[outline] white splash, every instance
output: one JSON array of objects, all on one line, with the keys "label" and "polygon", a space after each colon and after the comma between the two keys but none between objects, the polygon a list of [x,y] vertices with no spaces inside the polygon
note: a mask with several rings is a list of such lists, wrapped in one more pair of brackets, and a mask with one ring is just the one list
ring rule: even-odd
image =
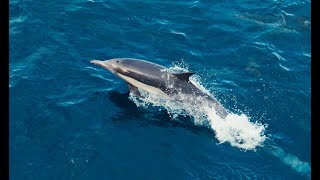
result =
[{"label": "white splash", "polygon": [[[255,150],[259,146],[263,146],[263,142],[265,141],[266,137],[264,134],[266,126],[260,123],[256,122],[251,122],[249,117],[244,114],[238,115],[239,114],[229,113],[224,119],[217,115],[216,111],[211,105],[204,102],[200,102],[193,105],[189,103],[181,101],[176,101],[172,99],[165,99],[153,94],[146,92],[142,90],[139,90],[144,98],[138,98],[135,96],[130,94],[130,98],[137,106],[141,106],[146,108],[152,106],[154,107],[165,108],[170,116],[174,119],[180,115],[185,116],[189,116],[192,118],[195,125],[205,126],[211,129],[215,132],[215,135],[219,142],[222,143],[228,142],[231,146],[237,147],[244,150]],[[190,78],[191,82],[204,92],[213,96],[212,94],[202,86],[198,76]],[[187,69],[178,65],[174,65],[168,69],[170,72],[175,71],[187,71]]]}]

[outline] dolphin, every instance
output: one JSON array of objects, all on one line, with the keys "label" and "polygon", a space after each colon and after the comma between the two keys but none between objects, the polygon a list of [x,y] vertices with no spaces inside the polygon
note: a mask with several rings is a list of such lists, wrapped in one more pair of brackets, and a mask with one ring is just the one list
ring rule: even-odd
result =
[{"label": "dolphin", "polygon": [[113,58],[115,59],[103,60],[91,60],[90,62],[94,64],[102,67],[108,70],[122,79],[128,83],[130,93],[140,98],[143,98],[139,90],[139,89],[153,94],[162,98],[166,98],[171,99],[176,101],[185,102],[189,103],[193,105],[202,105],[204,102],[208,105],[213,106],[217,113],[221,118],[225,118],[228,113],[226,109],[210,94],[202,91],[188,79],[195,73],[191,72],[175,73],[170,73],[166,67],[144,60],[137,59],[131,58]]}]

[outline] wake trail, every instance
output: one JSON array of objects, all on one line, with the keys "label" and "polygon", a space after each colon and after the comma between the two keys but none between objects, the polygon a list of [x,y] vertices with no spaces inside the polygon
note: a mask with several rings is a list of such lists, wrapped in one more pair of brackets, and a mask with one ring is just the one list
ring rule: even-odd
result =
[{"label": "wake trail", "polygon": [[307,176],[309,180],[311,177],[311,168],[310,163],[302,161],[296,156],[287,152],[282,148],[270,140],[264,147],[263,150],[279,159],[281,162],[288,166],[299,174],[303,176]]}]

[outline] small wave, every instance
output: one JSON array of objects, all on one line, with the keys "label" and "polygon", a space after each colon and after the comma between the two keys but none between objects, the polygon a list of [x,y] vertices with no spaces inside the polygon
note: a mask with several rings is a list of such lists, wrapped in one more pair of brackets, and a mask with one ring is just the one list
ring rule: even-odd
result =
[{"label": "small wave", "polygon": [[161,25],[166,25],[170,22],[168,20],[160,19],[155,21],[157,22],[157,23]]},{"label": "small wave", "polygon": [[286,71],[290,71],[290,69],[280,64],[279,65],[280,67]]},{"label": "small wave", "polygon": [[276,52],[272,52],[272,54],[276,56],[278,59],[278,60],[282,61],[286,61],[286,59],[284,58]]},{"label": "small wave", "polygon": [[18,16],[20,17],[13,18],[9,20],[9,22],[10,26],[20,23],[24,22],[27,18],[26,16]]},{"label": "small wave", "polygon": [[295,15],[287,12],[283,10],[280,11],[287,16],[295,16]]},{"label": "small wave", "polygon": [[183,32],[176,31],[174,30],[170,30],[170,32],[177,35],[181,35],[185,37],[186,39],[187,37],[187,35]]},{"label": "small wave", "polygon": [[[209,104],[204,103],[199,101],[193,105],[182,101],[177,101],[170,99],[165,99],[153,94],[148,93],[144,91],[140,90],[143,98],[138,98],[130,94],[129,98],[138,106],[146,108],[151,107],[165,108],[170,116],[174,119],[180,116],[188,116],[192,118],[195,125],[208,127],[214,131],[216,137],[220,143],[228,142],[232,146],[239,148],[243,150],[255,150],[257,147],[262,146],[266,138],[264,134],[266,126],[260,123],[256,122],[251,122],[249,117],[244,114],[237,115],[239,114],[229,113],[224,119],[219,116],[214,108]],[[209,95],[213,96],[210,92],[201,85],[201,81],[197,78],[192,78],[189,80],[201,90]],[[174,71],[174,72],[189,71],[182,67],[176,65],[167,69],[171,72]],[[187,96],[182,98],[188,98]]]},{"label": "small wave", "polygon": [[197,1],[194,1],[187,4],[192,8],[197,7],[201,4],[200,2],[196,0]]},{"label": "small wave", "polygon": [[98,71],[98,69],[93,67],[88,66],[83,68],[87,69],[91,69],[97,71]]},{"label": "small wave", "polygon": [[104,80],[111,82],[112,82],[115,80],[106,78],[105,77],[99,74],[93,74],[93,73],[89,75],[96,77],[97,77]]},{"label": "small wave", "polygon": [[86,98],[82,99],[76,99],[68,101],[60,102],[57,103],[58,105],[63,106],[65,107],[70,106],[81,103],[82,102],[87,99],[84,99]]},{"label": "small wave", "polygon": [[189,51],[191,55],[198,57],[202,57],[202,53],[200,51],[196,50],[191,50]]},{"label": "small wave", "polygon": [[302,55],[310,58],[311,56],[311,54],[309,53],[302,53]]}]

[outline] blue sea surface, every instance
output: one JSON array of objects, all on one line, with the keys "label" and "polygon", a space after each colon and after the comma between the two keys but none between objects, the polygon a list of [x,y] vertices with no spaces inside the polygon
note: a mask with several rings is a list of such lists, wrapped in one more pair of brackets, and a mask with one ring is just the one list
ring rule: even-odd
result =
[{"label": "blue sea surface", "polygon": [[[311,75],[311,33],[310,0],[262,0],[258,1],[246,0],[197,0],[84,0],[56,1],[9,0],[9,149],[9,179],[33,180],[38,179],[201,179],[310,179],[311,145],[311,111]],[[131,99],[125,82],[106,70],[89,63],[93,59],[109,59],[118,57],[128,57],[148,60],[167,67],[183,66],[200,77],[199,82],[209,91],[231,112],[237,114],[246,114],[251,122],[258,122],[264,125],[266,140],[253,150],[245,150],[231,145],[228,141],[222,143],[217,137],[214,128],[196,124],[192,116],[179,116],[175,118],[164,108],[139,106]]]}]

